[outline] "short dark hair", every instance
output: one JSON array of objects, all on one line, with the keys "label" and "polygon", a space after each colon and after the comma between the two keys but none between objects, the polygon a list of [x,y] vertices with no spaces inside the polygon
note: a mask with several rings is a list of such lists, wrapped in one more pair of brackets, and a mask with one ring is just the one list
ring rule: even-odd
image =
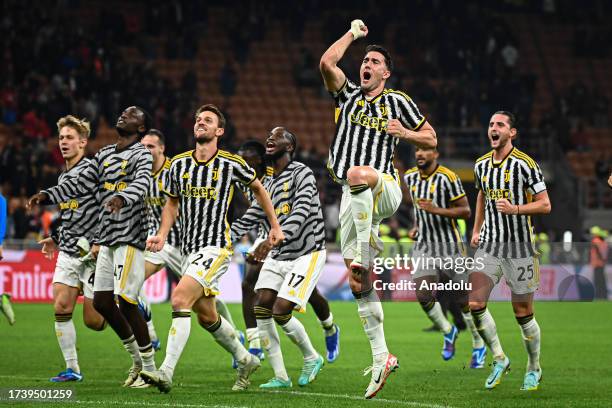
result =
[{"label": "short dark hair", "polygon": [[224,116],[218,107],[212,104],[207,104],[203,105],[199,108],[198,109],[195,114],[195,118],[197,118],[202,112],[207,111],[214,113],[217,116],[219,124],[218,128],[219,127],[224,129],[226,124],[226,120]]},{"label": "short dark hair", "polygon": [[292,159],[295,156],[297,148],[297,139],[295,135],[290,131],[286,128],[283,127],[284,131],[284,137],[287,138],[293,147],[293,151],[292,151],[291,155]]},{"label": "short dark hair", "polygon": [[504,110],[499,110],[494,113],[494,115],[497,114],[504,115],[508,117],[508,120],[510,128],[517,128],[517,121],[516,117],[512,112]]},{"label": "short dark hair", "polygon": [[160,130],[151,128],[146,134],[146,135],[157,136],[161,144],[161,145],[165,145],[165,139],[164,135]]},{"label": "short dark hair", "polygon": [[141,138],[145,136],[149,131],[153,125],[153,120],[152,116],[148,113],[148,111],[143,108],[139,106],[135,106],[135,108],[139,110],[143,115],[144,124],[145,130],[142,132],[138,132],[139,137]]},{"label": "short dark hair", "polygon": [[238,150],[241,151],[251,150],[258,154],[262,159],[265,158],[265,147],[261,142],[254,140],[249,140],[244,143],[240,146]]},{"label": "short dark hair", "polygon": [[393,61],[391,57],[389,52],[383,47],[379,45],[373,44],[371,44],[367,46],[365,50],[366,54],[373,51],[378,52],[383,55],[387,69],[391,72],[392,72],[394,68]]}]

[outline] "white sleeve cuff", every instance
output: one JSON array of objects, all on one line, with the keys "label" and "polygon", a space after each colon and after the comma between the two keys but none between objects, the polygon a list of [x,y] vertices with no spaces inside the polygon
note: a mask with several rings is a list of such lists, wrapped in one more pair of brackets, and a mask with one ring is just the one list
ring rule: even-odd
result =
[{"label": "white sleeve cuff", "polygon": [[528,190],[530,193],[534,195],[546,190],[546,186],[544,182],[542,181],[543,182],[539,182],[531,186]]}]

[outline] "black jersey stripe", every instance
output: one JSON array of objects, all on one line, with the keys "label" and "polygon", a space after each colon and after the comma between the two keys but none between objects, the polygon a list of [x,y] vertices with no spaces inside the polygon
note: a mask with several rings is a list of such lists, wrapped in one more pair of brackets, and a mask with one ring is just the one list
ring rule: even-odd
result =
[{"label": "black jersey stripe", "polygon": [[80,170],[78,177],[68,178],[58,185],[46,190],[53,202],[57,203],[66,201],[95,192],[99,201],[102,206],[115,196],[124,198],[125,204],[118,213],[112,214],[104,208],[98,207],[98,221],[92,239],[97,244],[109,246],[127,242],[138,248],[144,249],[147,233],[147,227],[144,196],[146,196],[151,178],[152,155],[140,142],[136,142],[118,151],[115,145],[110,145],[102,148],[95,156],[88,165]]},{"label": "black jersey stripe", "polygon": [[534,187],[538,186],[538,192],[545,188],[544,179],[540,169],[536,162],[524,153],[514,148],[502,162],[493,164],[493,151],[478,160],[475,165],[476,186],[485,197],[485,218],[480,234],[480,244],[487,252],[499,257],[521,258],[533,255],[532,232],[530,218],[524,215],[505,215],[498,212],[494,203],[499,199],[507,198],[513,206],[527,204],[531,199],[531,193]]},{"label": "black jersey stripe", "polygon": [[368,101],[359,86],[348,80],[335,95],[336,104],[340,111],[337,119],[335,135],[330,147],[328,167],[335,181],[341,181],[346,180],[348,169],[355,166],[370,166],[384,173],[394,175],[393,160],[398,139],[386,133],[387,124],[390,119],[398,119],[412,130],[417,128],[425,120],[412,100],[402,92],[391,90],[384,90],[378,97]]},{"label": "black jersey stripe", "polygon": [[231,249],[226,217],[236,182],[247,186],[255,177],[255,171],[251,168],[238,156],[219,150],[208,162],[197,162],[194,151],[186,152],[173,158],[169,173],[169,180],[167,192],[179,198],[179,207],[181,246],[181,252],[185,255],[197,252],[208,246],[212,246]]}]

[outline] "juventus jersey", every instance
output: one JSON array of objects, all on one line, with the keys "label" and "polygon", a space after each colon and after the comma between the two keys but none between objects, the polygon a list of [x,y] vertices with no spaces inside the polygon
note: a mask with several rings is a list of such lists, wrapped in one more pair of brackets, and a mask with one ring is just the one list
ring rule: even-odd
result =
[{"label": "juventus jersey", "polygon": [[[163,192],[164,186],[168,184],[170,165],[170,161],[167,157],[164,163],[157,173],[152,174],[152,180],[149,186],[147,197],[145,199],[148,209],[148,234],[151,236],[156,234],[160,227],[163,208],[166,202],[166,196]],[[167,238],[167,243],[175,247],[179,247],[179,223],[175,221],[175,224],[170,231]]]},{"label": "juventus jersey", "polygon": [[[257,203],[255,196],[253,192],[249,187],[239,183],[237,185],[251,205],[253,205]],[[271,166],[267,166],[265,170],[265,175],[259,177],[265,188],[267,178],[273,176],[274,170]],[[264,238],[268,234],[260,223],[256,231],[256,238]],[[235,242],[234,240],[231,241]]]},{"label": "juventus jersey", "polygon": [[483,193],[485,201],[485,217],[480,232],[480,245],[486,252],[499,257],[523,258],[534,254],[532,233],[530,216],[524,215],[505,215],[497,211],[495,204],[496,200],[506,198],[512,205],[523,205],[532,201],[532,196],[546,190],[544,179],[538,164],[526,154],[514,147],[502,162],[494,163],[492,151],[479,158],[475,165],[475,176],[476,188]]},{"label": "juventus jersey", "polygon": [[462,240],[455,219],[429,213],[420,208],[418,204],[419,199],[431,201],[434,206],[442,208],[449,208],[452,202],[466,196],[460,179],[454,172],[444,166],[438,165],[434,172],[423,178],[416,167],[406,171],[404,178],[413,202],[414,214],[418,230],[417,244],[416,248],[427,252],[433,255],[453,254],[459,251]]},{"label": "juventus jersey", "polygon": [[227,212],[234,193],[235,183],[248,185],[254,181],[256,177],[255,171],[239,156],[220,150],[206,162],[198,161],[195,157],[195,151],[191,150],[173,157],[169,172],[169,181],[164,193],[179,199],[179,227],[181,251],[183,255],[193,254],[208,246],[213,246],[231,249],[231,243],[229,225],[226,218]]},{"label": "juventus jersey", "polygon": [[[43,191],[49,196],[52,203],[64,202],[96,192],[101,206],[98,210],[98,218],[93,242],[105,246],[130,245],[140,249],[145,249],[148,228],[147,221],[147,212],[144,199],[147,193],[151,179],[152,157],[148,149],[138,141],[120,150],[116,148],[116,144],[105,146],[98,152],[87,167],[83,167],[77,177],[67,178],[60,184]],[[126,204],[116,213],[111,213],[104,205],[115,196],[120,196]]]},{"label": "juventus jersey", "polygon": [[[294,260],[303,255],[324,249],[325,243],[325,229],[316,181],[312,170],[300,162],[292,161],[277,175],[265,177],[263,181],[264,186],[269,193],[278,219],[285,236],[283,243],[272,250],[270,255],[273,259],[282,260]],[[234,222],[231,229],[232,237],[234,242],[258,225],[263,226],[264,238],[270,232],[270,226],[264,212],[259,203],[255,202],[242,217]]]},{"label": "juventus jersey", "polygon": [[[256,200],[255,196],[253,192],[248,185],[244,185],[240,183],[235,184],[242,192],[250,204],[252,204],[256,202]],[[273,168],[269,166],[266,166],[264,175],[259,175],[260,180],[263,182],[264,179],[268,176],[272,176],[273,174]]]},{"label": "juventus jersey", "polygon": [[[84,237],[91,243],[93,240],[99,213],[99,205],[97,199],[95,190],[91,190],[85,195],[59,203],[61,224],[57,232],[57,236],[53,237],[55,241],[59,243],[59,249],[71,256],[80,256],[78,248],[76,246],[77,241],[80,237]],[[79,162],[70,169],[63,172],[59,177],[58,184],[63,184],[69,179],[78,178],[79,174],[92,164],[90,159],[82,157]]]},{"label": "juventus jersey", "polygon": [[406,128],[417,131],[425,122],[425,118],[419,111],[416,105],[409,96],[402,92],[389,89],[384,89],[380,95],[368,101],[359,86],[347,79],[339,91],[332,93],[336,103],[336,129],[329,153],[328,168],[335,181],[345,184],[348,168],[355,166],[369,166],[398,178],[393,165],[393,158],[399,139],[386,133],[389,119],[398,119]]}]

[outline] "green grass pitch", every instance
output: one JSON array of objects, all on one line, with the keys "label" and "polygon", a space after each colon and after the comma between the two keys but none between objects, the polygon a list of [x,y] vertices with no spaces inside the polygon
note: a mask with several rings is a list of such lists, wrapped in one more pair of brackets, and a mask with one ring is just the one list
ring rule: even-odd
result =
[{"label": "green grass pitch", "polygon": [[[0,387],[72,387],[76,393],[76,400],[71,403],[19,403],[18,406],[149,407],[262,407],[279,406],[290,408],[322,406],[327,407],[385,406],[394,407],[477,407],[484,406],[505,407],[610,406],[610,380],[612,372],[609,347],[612,330],[612,303],[536,303],[536,316],[542,330],[542,354],[543,380],[539,391],[520,392],[527,357],[509,303],[490,304],[504,349],[512,361],[512,369],[495,390],[487,391],[483,386],[490,369],[474,370],[467,368],[471,349],[470,334],[464,332],[459,337],[457,354],[453,360],[445,362],[440,358],[441,335],[421,331],[429,322],[416,303],[385,303],[385,332],[390,351],[398,357],[401,367],[389,380],[376,399],[369,401],[362,400],[369,377],[362,377],[362,370],[371,363],[369,344],[358,320],[355,303],[334,302],[331,309],[341,329],[341,355],[335,363],[325,365],[315,382],[304,388],[296,386],[302,360],[297,349],[280,331],[286,366],[294,384],[294,389],[280,392],[263,392],[256,387],[273,376],[268,362],[253,376],[250,391],[239,393],[230,391],[236,375],[230,367],[230,358],[193,319],[191,335],[175,373],[173,390],[168,394],[161,394],[154,389],[136,390],[121,388],[131,362],[113,331],[93,332],[83,327],[80,305],[75,312],[80,367],[86,379],[82,382],[55,386],[47,380],[65,367],[54,334],[52,305],[14,305],[18,323],[12,327],[0,318],[0,342],[1,358]],[[165,342],[171,318],[169,304],[154,305],[154,318],[160,338]],[[322,354],[325,350],[323,334],[311,310],[300,318],[307,327],[315,346]],[[243,327],[239,304],[229,306],[239,327]],[[162,363],[165,343],[156,358],[157,365]]]}]

